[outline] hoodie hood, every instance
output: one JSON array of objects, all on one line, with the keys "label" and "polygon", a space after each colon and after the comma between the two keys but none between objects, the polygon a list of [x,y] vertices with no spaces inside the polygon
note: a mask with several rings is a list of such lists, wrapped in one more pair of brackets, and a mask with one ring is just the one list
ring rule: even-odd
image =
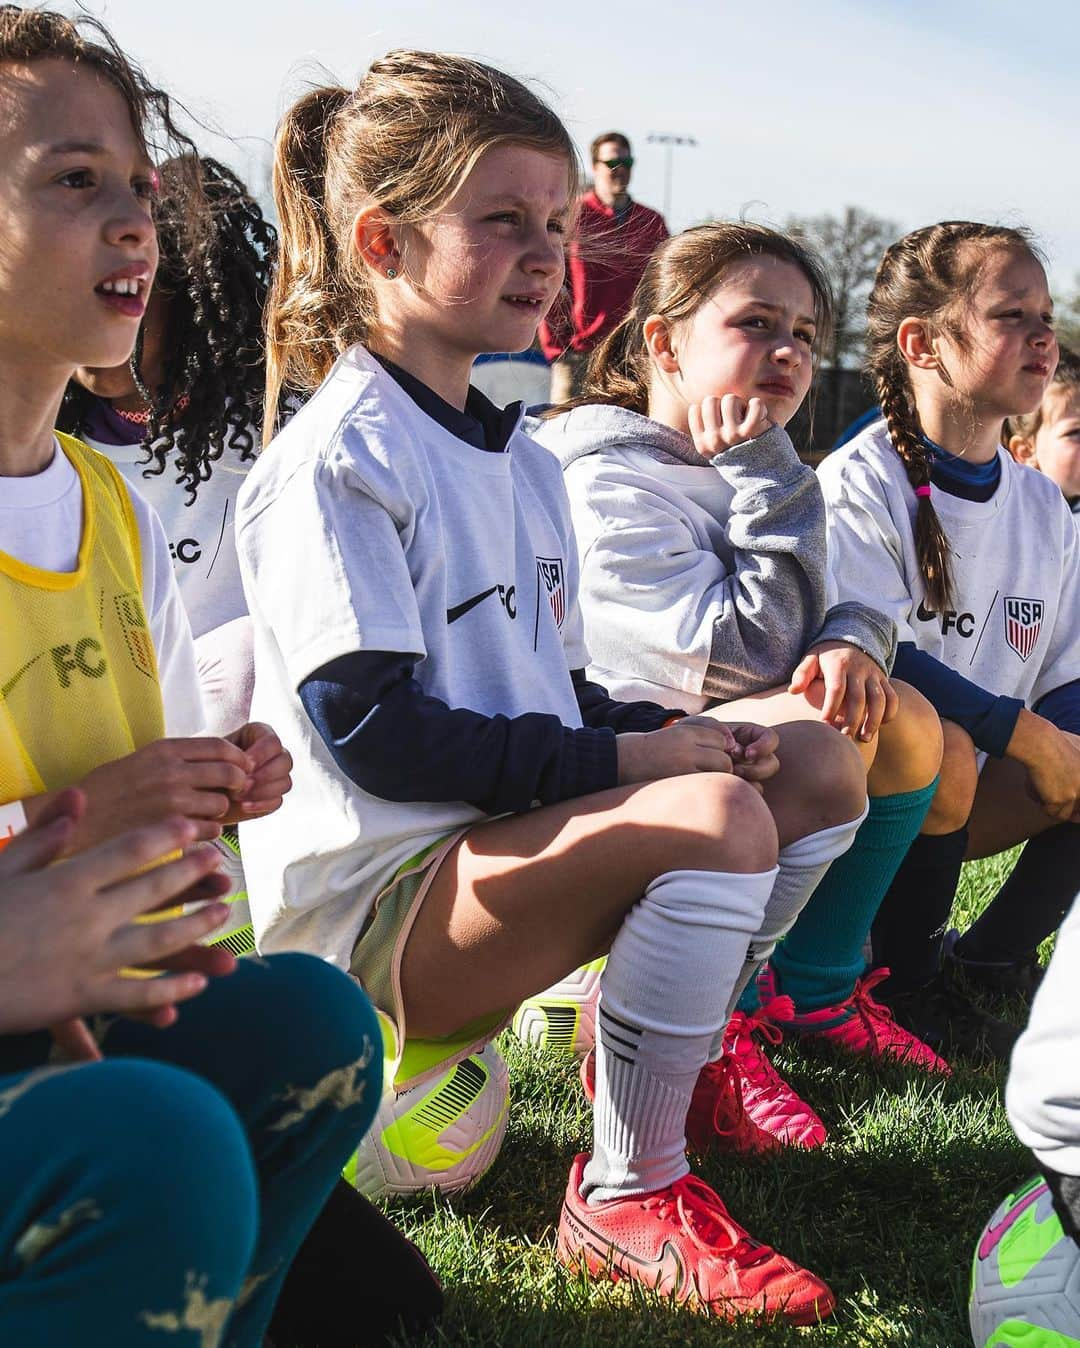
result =
[{"label": "hoodie hood", "polygon": [[706,466],[707,461],[698,454],[689,435],[675,431],[640,414],[618,406],[588,403],[548,420],[528,418],[523,428],[524,432],[555,455],[564,469],[572,462],[591,453],[618,447],[641,451],[661,462]]}]

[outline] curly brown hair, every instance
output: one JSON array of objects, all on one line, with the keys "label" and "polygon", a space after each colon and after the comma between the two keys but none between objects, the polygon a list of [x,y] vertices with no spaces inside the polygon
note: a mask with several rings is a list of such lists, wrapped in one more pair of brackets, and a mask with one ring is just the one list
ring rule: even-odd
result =
[{"label": "curly brown hair", "polygon": [[[161,259],[153,288],[168,296],[166,352],[160,385],[155,388],[143,444],[147,451],[147,473],[160,474],[170,467],[193,500],[199,484],[209,479],[227,444],[242,462],[255,458],[258,446],[255,431],[262,421],[266,371],[263,316],[276,250],[276,232],[241,180],[231,170],[212,158],[188,155],[160,166],[161,189],[154,210]],[[95,398],[72,380],[61,408],[60,428],[79,435]]]}]

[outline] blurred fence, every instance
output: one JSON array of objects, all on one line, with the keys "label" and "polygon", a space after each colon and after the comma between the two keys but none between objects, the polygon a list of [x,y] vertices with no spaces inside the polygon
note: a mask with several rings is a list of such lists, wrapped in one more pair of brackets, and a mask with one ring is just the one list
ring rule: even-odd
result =
[{"label": "blurred fence", "polygon": [[[804,461],[815,464],[830,450],[846,427],[875,403],[871,387],[859,371],[846,369],[824,369],[818,373],[812,394],[788,426],[795,447]],[[518,355],[480,357],[474,367],[471,381],[499,407],[519,399],[529,407],[548,402],[549,368],[537,351],[528,351]]]}]

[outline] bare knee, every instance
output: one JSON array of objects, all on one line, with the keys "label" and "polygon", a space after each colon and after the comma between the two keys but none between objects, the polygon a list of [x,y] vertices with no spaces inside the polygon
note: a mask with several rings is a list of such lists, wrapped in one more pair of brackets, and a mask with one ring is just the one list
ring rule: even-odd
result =
[{"label": "bare knee", "polygon": [[665,813],[677,835],[678,859],[670,868],[756,873],[776,866],[778,850],[777,830],[771,814],[761,795],[747,783],[729,774],[702,773],[691,777],[672,778],[654,785],[663,787]]},{"label": "bare knee", "polygon": [[978,783],[978,767],[975,747],[968,733],[954,723],[946,721],[942,723],[944,743],[944,753],[941,764],[939,784],[922,832],[938,835],[953,832],[965,825],[970,817]]},{"label": "bare knee", "polygon": [[794,830],[781,825],[781,838],[801,836],[850,821],[863,812],[866,796],[866,770],[858,748],[852,740],[824,722],[804,721],[781,727],[780,772],[775,776],[775,789],[765,788],[771,805],[781,796],[774,812],[798,825]]},{"label": "bare knee", "polygon": [[913,687],[901,681],[895,681],[893,685],[899,697],[899,708],[895,716],[879,730],[879,752],[870,779],[873,795],[893,794],[923,789],[931,783],[941,768],[944,740],[942,724],[937,712],[929,701]]}]

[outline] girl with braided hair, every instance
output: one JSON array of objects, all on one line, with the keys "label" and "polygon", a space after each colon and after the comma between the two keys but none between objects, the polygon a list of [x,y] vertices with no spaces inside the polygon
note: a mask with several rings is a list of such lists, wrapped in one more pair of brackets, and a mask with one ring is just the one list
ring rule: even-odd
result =
[{"label": "girl with braided hair", "polygon": [[236,493],[257,451],[265,379],[262,319],[277,235],[239,178],[214,159],[187,155],[162,164],[155,216],[161,252],[160,269],[130,362],[111,369],[80,368],[68,388],[59,423],[109,457],[129,482],[155,507],[165,526],[175,570],[195,638],[199,675],[210,726],[231,726],[246,718],[253,681],[250,630],[236,555],[233,526]]},{"label": "girl with braided hair", "polygon": [[[884,417],[828,459],[819,472],[828,507],[830,546],[843,599],[870,599],[898,622],[899,646],[894,672],[928,696],[944,722],[945,758],[935,802],[881,906],[873,931],[874,954],[891,972],[882,995],[900,1023],[943,1051],[1007,1057],[1017,1031],[973,1007],[964,983],[1031,992],[1039,977],[1036,946],[1056,928],[1076,893],[1080,864],[1080,552],[1075,524],[1056,484],[1018,466],[1000,446],[1004,420],[1038,409],[1059,358],[1043,264],[1025,231],[968,222],[947,222],[914,231],[887,249],[869,301],[869,364]],[[1027,840],[1020,863],[982,916],[965,935],[942,938],[964,858],[986,857]]]}]

